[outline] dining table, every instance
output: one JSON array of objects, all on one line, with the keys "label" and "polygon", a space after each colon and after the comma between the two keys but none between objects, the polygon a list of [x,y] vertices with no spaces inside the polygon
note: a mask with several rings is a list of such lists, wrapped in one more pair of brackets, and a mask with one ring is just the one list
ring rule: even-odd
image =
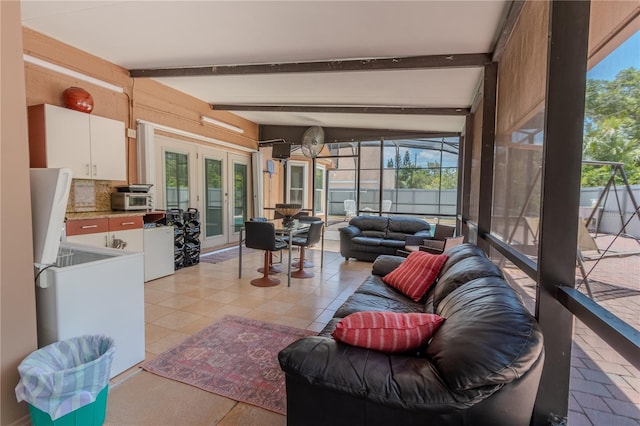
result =
[{"label": "dining table", "polygon": [[[292,240],[294,236],[302,233],[309,229],[310,225],[310,222],[306,222],[295,219],[289,223],[285,223],[282,218],[278,219],[272,219],[268,221],[274,224],[276,236],[283,238],[287,241],[288,251],[287,281],[289,288],[291,284],[292,244]],[[242,249],[244,241],[243,235],[245,231],[244,225],[240,229],[238,250],[239,250],[239,272],[238,277],[242,278]]]}]

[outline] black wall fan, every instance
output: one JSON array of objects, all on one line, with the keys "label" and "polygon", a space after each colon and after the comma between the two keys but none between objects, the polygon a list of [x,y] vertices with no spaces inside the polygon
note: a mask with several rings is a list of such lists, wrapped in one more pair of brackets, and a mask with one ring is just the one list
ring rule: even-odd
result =
[{"label": "black wall fan", "polygon": [[315,158],[322,150],[324,146],[324,137],[325,137],[323,128],[319,126],[311,126],[304,132],[301,143],[301,147],[303,155],[310,158]]}]

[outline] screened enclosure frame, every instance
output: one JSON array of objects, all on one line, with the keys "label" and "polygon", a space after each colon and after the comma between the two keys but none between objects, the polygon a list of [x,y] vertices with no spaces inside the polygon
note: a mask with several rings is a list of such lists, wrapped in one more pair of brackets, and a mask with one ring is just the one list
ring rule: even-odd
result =
[{"label": "screened enclosure frame", "polygon": [[[587,1],[575,2],[551,1],[547,2],[525,2],[517,25],[525,29],[515,29],[509,42],[517,46],[519,64],[508,64],[502,75],[496,62],[485,66],[482,97],[467,120],[462,151],[462,214],[459,218],[466,240],[477,244],[495,260],[502,256],[536,282],[535,315],[543,330],[545,341],[546,361],[531,424],[565,424],[568,414],[573,324],[575,318],[582,322],[636,368],[640,368],[640,333],[575,288],[577,229],[574,219],[578,216],[582,155],[584,109],[591,3]],[[499,91],[503,97],[515,92],[506,117],[512,120],[522,116],[525,123],[527,111],[543,114],[544,119],[539,128],[543,130],[544,144],[539,148],[540,164],[539,246],[534,260],[505,241],[506,236],[496,232],[494,221],[509,215],[507,211],[497,214],[494,209],[496,171],[503,165],[495,162],[498,149],[497,136],[517,127],[517,123],[500,121],[497,110]],[[520,78],[532,69],[525,64],[531,55],[522,55],[522,49],[545,55],[548,62],[541,76]],[[518,78],[542,92],[543,96],[527,87],[500,87],[505,82],[513,84]],[[549,29],[540,24],[540,16],[548,18]],[[528,46],[532,39],[539,41],[538,46]],[[532,102],[523,109],[523,100]],[[531,36],[538,31],[537,38]]]},{"label": "screened enclosure frame", "polygon": [[[334,159],[334,169],[327,169],[326,198],[327,214],[336,215],[336,208],[343,200],[336,201],[329,199],[334,194],[330,172],[339,172],[345,175],[347,171],[355,174],[353,181],[353,191],[349,199],[353,199],[356,204],[356,214],[381,215],[385,214],[402,215],[455,219],[459,214],[459,207],[457,189],[459,185],[459,158],[460,135],[453,136],[449,134],[437,137],[432,135],[424,138],[419,137],[371,140],[352,142],[339,142],[327,144],[332,155],[318,156],[317,159]],[[400,170],[413,174],[423,172],[436,171],[438,186],[430,190],[435,191],[436,202],[427,204],[436,207],[430,211],[416,211],[414,206],[419,206],[416,202],[400,203],[400,190],[398,176]],[[413,150],[414,158],[426,151],[436,153],[436,166],[416,167],[416,159],[413,167],[401,166],[387,167],[387,162],[391,160],[385,153],[386,148]],[[453,202],[449,203],[449,212],[443,212],[442,182],[443,170],[455,170],[455,185],[451,189]],[[376,163],[377,167],[363,167],[362,154],[368,148],[379,148],[377,158],[367,158],[369,164]],[[370,170],[379,176],[376,186],[367,188],[363,183],[363,175]],[[339,164],[341,159],[354,159],[353,168],[346,169]],[[374,200],[364,200],[361,194],[369,189],[376,192]],[[443,166],[443,155],[456,155],[449,166]],[[347,155],[340,154],[340,149],[351,149]],[[392,208],[385,210],[384,205],[389,206],[389,200]],[[418,190],[422,188],[406,188],[405,190]],[[329,208],[330,204],[334,206],[333,212]],[[408,210],[407,206],[413,207],[413,211]],[[392,181],[393,185],[389,186],[387,181]]]}]

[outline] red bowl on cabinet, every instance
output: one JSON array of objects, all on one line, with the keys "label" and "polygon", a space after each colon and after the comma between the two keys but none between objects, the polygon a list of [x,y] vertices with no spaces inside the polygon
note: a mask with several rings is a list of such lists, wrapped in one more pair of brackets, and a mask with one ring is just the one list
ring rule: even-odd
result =
[{"label": "red bowl on cabinet", "polygon": [[92,113],[94,106],[94,102],[92,97],[90,93],[83,89],[78,87],[68,87],[63,93],[63,98],[65,107],[75,110],[87,113]]}]

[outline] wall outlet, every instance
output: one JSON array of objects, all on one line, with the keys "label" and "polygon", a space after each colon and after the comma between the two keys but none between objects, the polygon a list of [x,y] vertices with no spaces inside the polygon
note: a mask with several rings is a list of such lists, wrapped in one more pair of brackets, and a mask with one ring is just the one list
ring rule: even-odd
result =
[{"label": "wall outlet", "polygon": [[130,138],[134,138],[134,140],[137,136],[137,132],[136,129],[127,128],[127,137]]}]

